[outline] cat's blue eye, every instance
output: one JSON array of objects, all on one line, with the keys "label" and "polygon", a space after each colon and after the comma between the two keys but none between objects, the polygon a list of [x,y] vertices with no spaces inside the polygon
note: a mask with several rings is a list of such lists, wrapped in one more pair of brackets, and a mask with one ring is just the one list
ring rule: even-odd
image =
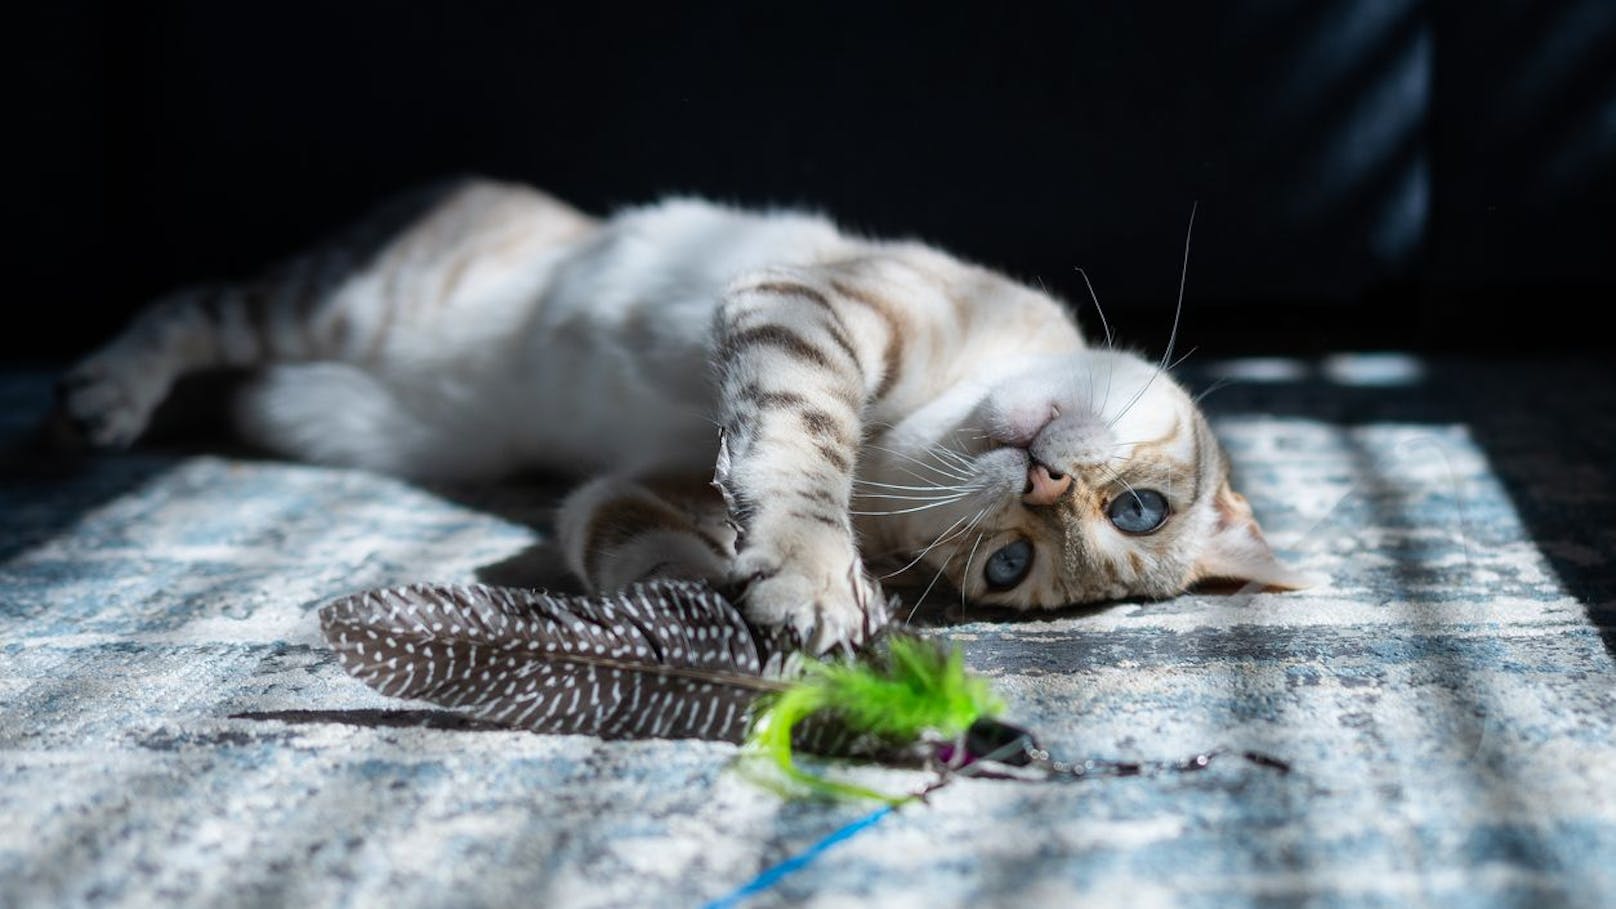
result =
[{"label": "cat's blue eye", "polygon": [[1031,543],[1024,539],[1019,539],[995,551],[988,559],[984,568],[984,579],[990,588],[996,590],[1004,590],[1014,587],[1023,581],[1030,571],[1033,562],[1034,550]]},{"label": "cat's blue eye", "polygon": [[1168,514],[1168,503],[1161,493],[1149,489],[1128,490],[1111,502],[1108,508],[1108,515],[1113,525],[1124,532],[1132,534],[1147,534],[1159,529],[1166,521]]}]

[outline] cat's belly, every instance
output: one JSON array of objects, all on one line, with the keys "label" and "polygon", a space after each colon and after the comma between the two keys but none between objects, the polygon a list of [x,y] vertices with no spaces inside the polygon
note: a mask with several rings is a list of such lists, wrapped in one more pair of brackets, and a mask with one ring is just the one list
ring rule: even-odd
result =
[{"label": "cat's belly", "polygon": [[615,219],[558,267],[530,320],[523,351],[508,382],[508,412],[520,415],[514,434],[518,451],[529,465],[577,473],[682,474],[712,471],[718,444],[715,397],[707,351],[708,334],[724,290],[737,275],[767,266],[809,260],[842,242],[827,221],[801,216],[763,218],[700,203],[669,203]]},{"label": "cat's belly", "polygon": [[514,443],[524,466],[584,475],[608,472],[636,475],[710,473],[716,457],[718,439],[713,390],[701,343],[688,337],[653,354],[624,345],[620,336],[563,331],[537,342],[521,373],[512,377],[506,411],[514,416]]}]

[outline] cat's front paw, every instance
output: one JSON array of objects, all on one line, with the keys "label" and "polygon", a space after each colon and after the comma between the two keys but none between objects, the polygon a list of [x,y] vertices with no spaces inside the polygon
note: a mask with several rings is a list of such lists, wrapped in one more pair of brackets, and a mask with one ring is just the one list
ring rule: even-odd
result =
[{"label": "cat's front paw", "polygon": [[852,650],[862,645],[886,624],[891,612],[879,583],[869,576],[856,555],[842,562],[839,569],[827,566],[817,569],[782,563],[757,552],[743,553],[735,562],[735,580],[742,588],[741,601],[746,619],[765,633],[779,634],[785,645],[819,655],[835,649]]}]

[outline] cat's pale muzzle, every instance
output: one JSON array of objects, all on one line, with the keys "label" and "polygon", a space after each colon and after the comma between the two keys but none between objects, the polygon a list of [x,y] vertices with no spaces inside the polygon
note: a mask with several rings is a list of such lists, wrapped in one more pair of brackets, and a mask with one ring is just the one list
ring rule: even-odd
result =
[{"label": "cat's pale muzzle", "polygon": [[1061,414],[1044,425],[1028,447],[1029,454],[1036,462],[1047,465],[1054,474],[1069,474],[1104,464],[1115,452],[1115,438],[1111,428],[1098,416],[1085,410]]}]

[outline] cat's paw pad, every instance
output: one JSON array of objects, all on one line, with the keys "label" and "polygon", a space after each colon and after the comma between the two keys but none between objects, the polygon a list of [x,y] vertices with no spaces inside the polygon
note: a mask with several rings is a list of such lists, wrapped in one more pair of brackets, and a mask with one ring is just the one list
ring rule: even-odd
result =
[{"label": "cat's paw pad", "polygon": [[737,580],[744,586],[741,601],[748,620],[763,631],[779,634],[787,645],[818,655],[837,649],[852,651],[866,642],[888,622],[890,609],[878,582],[870,578],[856,559],[850,560],[843,571],[809,572],[780,567],[765,560],[748,560],[744,557],[737,562]]},{"label": "cat's paw pad", "polygon": [[81,441],[99,448],[122,448],[131,445],[145,429],[163,390],[146,387],[152,383],[138,381],[106,361],[90,360],[77,367],[58,382],[56,390],[58,412]]}]

